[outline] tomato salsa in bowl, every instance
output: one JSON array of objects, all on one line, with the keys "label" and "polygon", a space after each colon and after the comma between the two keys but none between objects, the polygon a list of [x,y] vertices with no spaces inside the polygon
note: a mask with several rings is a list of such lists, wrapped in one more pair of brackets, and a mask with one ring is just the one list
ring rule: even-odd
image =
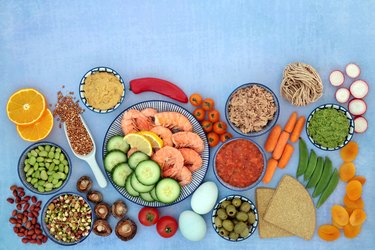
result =
[{"label": "tomato salsa in bowl", "polygon": [[250,189],[254,187],[262,180],[266,167],[266,159],[264,151],[258,144],[251,140],[246,138],[235,138],[227,141],[220,146],[217,150],[214,157],[214,172],[216,177],[222,185],[232,190],[241,191]]}]

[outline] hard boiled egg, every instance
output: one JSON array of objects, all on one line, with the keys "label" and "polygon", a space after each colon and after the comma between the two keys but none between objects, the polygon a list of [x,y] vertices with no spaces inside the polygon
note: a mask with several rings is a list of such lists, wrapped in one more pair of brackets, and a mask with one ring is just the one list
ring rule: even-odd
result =
[{"label": "hard boiled egg", "polygon": [[209,181],[204,183],[193,193],[191,201],[191,206],[194,212],[195,212],[199,214],[206,214],[212,210],[216,203],[218,196],[218,190],[217,185],[213,182]]},{"label": "hard boiled egg", "polygon": [[188,210],[182,212],[179,217],[179,229],[182,235],[187,239],[193,241],[199,241],[203,239],[205,237],[207,228],[206,229],[206,224],[202,216],[192,211]]}]

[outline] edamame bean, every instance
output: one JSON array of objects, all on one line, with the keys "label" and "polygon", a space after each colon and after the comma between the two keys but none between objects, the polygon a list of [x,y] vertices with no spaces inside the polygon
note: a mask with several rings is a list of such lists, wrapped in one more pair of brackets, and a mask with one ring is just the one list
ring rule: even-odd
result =
[{"label": "edamame bean", "polygon": [[37,188],[39,192],[45,192],[45,190],[43,186],[38,186],[38,188]]},{"label": "edamame bean", "polygon": [[51,183],[45,183],[45,188],[48,189],[52,189],[53,188],[53,184]]},{"label": "edamame bean", "polygon": [[49,152],[51,148],[51,146],[50,145],[46,145],[45,147],[45,151]]},{"label": "edamame bean", "polygon": [[68,174],[69,172],[69,167],[66,165],[64,170],[65,174]]},{"label": "edamame bean", "polygon": [[32,178],[31,183],[32,184],[33,184],[37,183],[38,179],[36,178]]},{"label": "edamame bean", "polygon": [[33,165],[36,163],[36,158],[33,156],[29,158],[29,162],[32,166]]},{"label": "edamame bean", "polygon": [[24,172],[26,172],[30,169],[30,165],[28,164],[26,164],[24,168]]},{"label": "edamame bean", "polygon": [[40,175],[41,179],[43,180],[47,180],[48,178],[48,176],[45,170],[43,170]]},{"label": "edamame bean", "polygon": [[48,154],[48,158],[53,159],[54,157],[54,152],[51,150]]},{"label": "edamame bean", "polygon": [[59,164],[59,172],[64,172],[64,165],[63,164]]},{"label": "edamame bean", "polygon": [[47,157],[48,155],[47,151],[41,151],[39,154],[39,156],[43,157]]},{"label": "edamame bean", "polygon": [[31,152],[30,152],[32,156],[37,157],[38,154],[37,153],[35,150],[31,150]]},{"label": "edamame bean", "polygon": [[56,185],[55,183],[54,188],[58,188],[62,185],[62,181],[60,180]]},{"label": "edamame bean", "polygon": [[66,177],[65,173],[61,172],[58,172],[59,176],[60,179],[65,180],[66,178]]},{"label": "edamame bean", "polygon": [[59,165],[60,163],[60,161],[56,159],[53,159],[53,163],[56,165]]},{"label": "edamame bean", "polygon": [[44,151],[44,147],[42,146],[38,146],[38,148],[40,151]]},{"label": "edamame bean", "polygon": [[36,161],[37,159],[37,162],[43,162],[44,160],[44,158],[42,157],[37,157]]},{"label": "edamame bean", "polygon": [[59,159],[60,155],[59,151],[58,153],[57,151],[54,156],[54,159]]},{"label": "edamame bean", "polygon": [[34,170],[33,168],[30,168],[26,174],[26,176],[29,176],[33,174]]},{"label": "edamame bean", "polygon": [[62,162],[64,159],[65,161],[65,157],[64,154],[60,154],[59,160]]},{"label": "edamame bean", "polygon": [[27,177],[26,181],[27,179],[27,182],[30,182],[32,179],[32,177]]}]

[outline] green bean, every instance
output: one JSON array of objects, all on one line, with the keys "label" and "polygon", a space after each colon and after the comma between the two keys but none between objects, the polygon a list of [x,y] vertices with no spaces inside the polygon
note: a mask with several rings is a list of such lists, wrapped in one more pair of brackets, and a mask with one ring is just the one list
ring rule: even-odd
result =
[{"label": "green bean", "polygon": [[322,157],[318,157],[317,162],[317,164],[313,173],[309,181],[306,186],[306,188],[315,188],[315,187],[319,180],[320,180],[323,169],[324,161]]},{"label": "green bean", "polygon": [[334,191],[336,188],[339,182],[339,176],[337,170],[338,169],[335,169],[332,174],[329,181],[327,186],[324,190],[319,199],[316,206],[318,209],[321,205],[325,204],[324,203]]},{"label": "green bean", "polygon": [[298,177],[302,175],[305,171],[307,166],[308,158],[308,153],[307,146],[305,142],[302,138],[300,138],[299,143],[299,162],[296,175]]},{"label": "green bean", "polygon": [[314,193],[313,191],[312,197],[315,198],[323,192],[329,181],[332,171],[332,161],[329,159],[331,158],[326,157],[324,163],[322,175],[318,183],[315,188]]},{"label": "green bean", "polygon": [[317,164],[317,156],[314,150],[311,150],[310,156],[309,158],[307,167],[304,174],[304,180],[307,181],[310,179],[314,171]]}]

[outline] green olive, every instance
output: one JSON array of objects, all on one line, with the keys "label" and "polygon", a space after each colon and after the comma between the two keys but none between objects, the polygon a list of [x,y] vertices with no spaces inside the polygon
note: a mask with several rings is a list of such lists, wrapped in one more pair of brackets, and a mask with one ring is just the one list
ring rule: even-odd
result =
[{"label": "green olive", "polygon": [[227,219],[228,215],[227,216],[226,210],[225,210],[222,208],[221,208],[217,210],[217,216],[221,219],[223,220]]},{"label": "green olive", "polygon": [[246,227],[240,234],[241,237],[246,238],[249,234],[250,233],[248,228]]},{"label": "green olive", "polygon": [[234,232],[239,233],[237,234],[241,234],[244,230],[248,228],[246,224],[244,222],[240,222],[236,224],[234,228]]},{"label": "green olive", "polygon": [[217,215],[214,220],[214,224],[215,224],[217,228],[221,228],[222,226],[222,221]]},{"label": "green olive", "polygon": [[231,202],[232,201],[226,200],[222,202],[220,206],[222,206],[220,207],[225,209],[229,204],[230,206]]},{"label": "green olive", "polygon": [[244,202],[241,204],[240,211],[245,212],[246,212],[246,213],[250,211],[251,207],[251,206],[248,202]]},{"label": "green olive", "polygon": [[228,216],[233,217],[235,216],[237,211],[235,207],[232,205],[228,205],[226,208],[226,212]]},{"label": "green olive", "polygon": [[219,233],[221,236],[228,236],[229,234],[229,232],[223,228],[220,228]]},{"label": "green olive", "polygon": [[222,223],[223,228],[228,231],[230,232],[233,231],[234,227],[234,225],[232,221],[230,220],[224,220]]},{"label": "green olive", "polygon": [[239,211],[241,212],[237,212],[236,217],[237,220],[246,222],[248,220],[248,216],[245,212]]},{"label": "green olive", "polygon": [[242,203],[241,199],[237,198],[235,198],[232,200],[232,204],[236,207],[240,207]]},{"label": "green olive", "polygon": [[250,211],[252,212],[250,212],[246,215],[248,215],[248,221],[250,224],[254,224],[256,219],[256,217],[254,213],[255,212]]},{"label": "green olive", "polygon": [[239,234],[235,233],[236,232],[232,232],[229,234],[229,238],[232,240],[237,240],[239,238]]}]

